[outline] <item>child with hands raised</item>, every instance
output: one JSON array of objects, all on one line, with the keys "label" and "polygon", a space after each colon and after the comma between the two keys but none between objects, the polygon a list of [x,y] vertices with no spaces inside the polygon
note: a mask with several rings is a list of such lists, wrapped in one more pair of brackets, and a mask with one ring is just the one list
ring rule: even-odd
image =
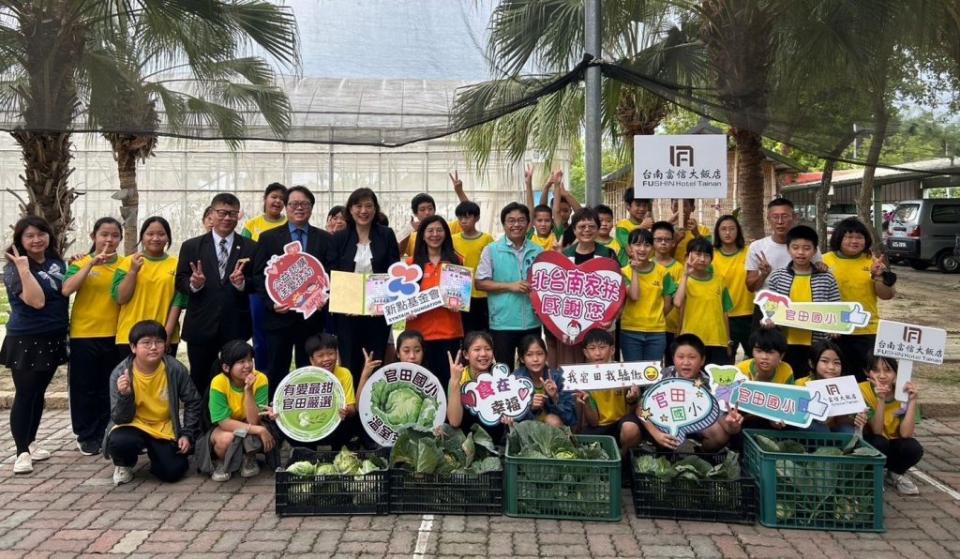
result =
[{"label": "child with hands raised", "polygon": [[[699,380],[703,383],[705,389],[709,390],[709,377],[704,369],[707,356],[705,344],[694,334],[680,334],[671,347],[673,365],[663,370],[662,378],[680,378],[694,381]],[[726,446],[732,436],[741,432],[744,418],[734,406],[710,426],[698,433],[692,434],[688,438],[700,440],[704,451],[715,452]],[[649,421],[645,421],[643,425],[647,433],[656,445],[667,450],[676,450],[679,446],[679,441],[674,437],[662,431]]]},{"label": "child with hands raised", "polygon": [[121,260],[113,277],[112,297],[120,306],[116,338],[116,343],[125,349],[129,341],[129,333],[133,325],[144,320],[154,320],[164,325],[169,351],[175,355],[179,337],[179,319],[182,309],[187,307],[187,295],[176,291],[175,280],[178,258],[165,252],[172,242],[171,226],[163,217],[153,216],[146,219],[140,229],[140,241],[143,250]]},{"label": "child with hands raised", "polygon": [[547,349],[544,341],[540,336],[528,335],[521,340],[519,347],[521,366],[513,373],[519,378],[529,378],[535,387],[530,412],[519,420],[534,418],[555,427],[567,426],[573,428],[577,423],[577,415],[572,392],[563,392],[563,375],[561,370],[549,368],[547,364]]},{"label": "child with hands raised", "polygon": [[[466,414],[461,398],[461,390],[463,386],[477,378],[481,373],[489,373],[495,364],[493,340],[489,333],[482,331],[475,331],[467,334],[464,340],[463,349],[457,352],[455,356],[448,351],[450,374],[447,398],[447,420],[451,427],[462,429],[464,432],[468,431],[477,420],[472,412]],[[514,418],[503,415],[500,424],[492,427],[483,426],[495,441],[501,441],[505,434],[504,425],[510,426],[514,423]]]},{"label": "child with hands raised", "polygon": [[[104,444],[105,455],[113,460],[115,467],[113,482],[118,485],[133,481],[133,470],[142,449],[146,448],[149,459],[151,473],[164,482],[173,482],[182,478],[188,470],[187,456],[198,433],[203,405],[185,366],[165,352],[167,341],[165,328],[157,321],[140,321],[130,331],[130,351],[132,355],[119,364],[112,372],[110,386],[111,418]],[[182,421],[180,415],[181,403],[184,409]]]},{"label": "child with hands raised", "polygon": [[232,474],[239,471],[242,478],[256,477],[260,470],[256,457],[257,452],[263,452],[268,458],[268,462],[276,462],[271,455],[279,437],[272,423],[266,420],[263,415],[271,419],[276,417],[269,405],[269,389],[266,375],[254,369],[254,349],[243,340],[233,340],[226,343],[221,350],[218,365],[219,373],[211,380],[208,407],[210,419],[215,425],[198,443],[197,462],[199,472],[210,473],[213,481],[224,482],[230,479]]},{"label": "child with hands raised", "polygon": [[[812,380],[834,379],[843,375],[843,359],[844,355],[839,345],[834,340],[821,340],[813,343],[810,356],[810,365],[814,377],[804,377],[796,380],[796,386],[805,386]],[[814,420],[806,430],[816,432],[833,432],[848,433],[861,432],[866,424],[866,412],[851,415],[830,417],[825,421]]]},{"label": "child with hands raised", "polygon": [[864,437],[866,441],[886,455],[886,482],[903,495],[917,495],[920,491],[907,475],[907,471],[919,462],[923,455],[923,448],[914,436],[916,424],[921,420],[918,405],[918,387],[912,382],[907,382],[904,388],[908,400],[904,405],[895,399],[894,395],[897,377],[898,361],[892,358],[870,355],[868,359],[868,380],[859,385],[867,406],[867,425],[868,433]]},{"label": "child with hands raised", "polygon": [[[641,422],[633,411],[639,398],[639,387],[635,385],[627,388],[596,390],[589,393],[577,392],[577,406],[583,422],[582,432],[589,435],[605,435],[612,436],[618,440],[621,452],[639,444],[642,439]],[[597,328],[589,331],[583,340],[583,353],[588,363],[607,364],[613,362],[614,348],[614,339],[612,334],[605,330]]]}]

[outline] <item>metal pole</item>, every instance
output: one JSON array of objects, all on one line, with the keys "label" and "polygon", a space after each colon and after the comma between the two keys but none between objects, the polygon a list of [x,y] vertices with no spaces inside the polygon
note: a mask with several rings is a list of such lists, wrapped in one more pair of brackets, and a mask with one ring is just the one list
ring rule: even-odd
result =
[{"label": "metal pole", "polygon": [[[600,67],[595,65],[587,67],[585,77],[585,147],[584,151],[586,178],[586,201],[588,206],[595,206],[601,203],[602,194],[601,189],[601,143],[602,139],[601,122],[601,74]],[[585,14],[585,51],[597,58],[601,58],[600,0],[586,0],[584,4]]]}]

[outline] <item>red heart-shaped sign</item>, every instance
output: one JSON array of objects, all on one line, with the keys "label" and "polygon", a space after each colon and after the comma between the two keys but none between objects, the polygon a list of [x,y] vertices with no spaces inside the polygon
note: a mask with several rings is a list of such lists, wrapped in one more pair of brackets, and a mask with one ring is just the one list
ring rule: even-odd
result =
[{"label": "red heart-shaped sign", "polygon": [[462,405],[469,407],[476,408],[476,397],[474,392],[470,391],[471,392],[466,392],[461,394],[461,401]]},{"label": "red heart-shaped sign", "polygon": [[595,328],[605,328],[615,320],[625,302],[626,286],[617,261],[606,257],[597,257],[577,266],[567,257],[556,251],[545,251],[535,260],[529,272],[530,296],[535,312],[550,332],[565,344],[574,345],[581,342],[588,331]]}]

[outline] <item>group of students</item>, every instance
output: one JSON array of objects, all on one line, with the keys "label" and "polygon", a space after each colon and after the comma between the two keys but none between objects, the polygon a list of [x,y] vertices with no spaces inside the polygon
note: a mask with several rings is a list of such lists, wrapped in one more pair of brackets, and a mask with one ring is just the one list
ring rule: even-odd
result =
[{"label": "group of students", "polygon": [[[814,429],[848,430],[865,426],[870,441],[887,454],[889,481],[904,493],[917,493],[905,472],[920,459],[923,450],[912,435],[918,415],[916,386],[908,383],[906,405],[893,400],[897,362],[869,355],[878,321],[877,299],[893,297],[896,278],[871,251],[869,230],[854,218],[839,223],[830,240],[831,252],[820,257],[816,232],[805,226],[795,226],[792,203],[777,198],[766,208],[771,235],[747,245],[735,216],[720,216],[712,232],[693,219],[694,200],[674,200],[670,219],[654,221],[651,201],[624,195],[628,217],[615,225],[611,207],[584,208],[564,189],[560,172],[552,175],[540,193],[544,203],[554,188],[553,205],[533,205],[532,170],[526,173],[527,205],[512,201],[499,212],[504,235],[497,239],[477,229],[480,207],[468,199],[457,174],[450,177],[460,201],[451,222],[436,214],[434,198],[422,193],[412,200],[410,224],[394,234],[372,189],[360,188],[328,213],[325,230],[309,224],[316,198],[306,187],[271,184],[264,192],[263,214],[248,220],[239,234],[240,202],[232,194],[216,194],[203,220],[209,231],[182,244],[179,258],[166,253],[173,236],[163,217],[147,217],[140,229],[140,252],[118,257],[123,227],[112,217],[96,221],[89,253],[66,264],[51,244],[52,230],[40,217],[24,217],[16,225],[3,280],[12,306],[0,362],[11,369],[17,389],[10,424],[18,450],[14,472],[27,473],[50,453],[34,445],[43,407],[43,393],[58,366],[69,360],[71,417],[81,453],[113,458],[115,483],[129,482],[139,453],[146,448],[154,475],[171,482],[187,472],[186,454],[197,451],[197,466],[217,480],[256,475],[258,452],[273,460],[282,435],[272,423],[271,394],[293,364],[322,366],[338,376],[346,395],[342,425],[322,444],[364,443],[356,416],[356,397],[374,369],[396,360],[424,365],[448,387],[448,423],[466,428],[476,419],[461,406],[460,387],[499,362],[532,381],[536,389],[530,413],[513,421],[537,419],[585,433],[613,435],[625,450],[646,439],[665,449],[676,448],[676,441],[636,415],[640,388],[565,393],[560,364],[663,361],[665,377],[702,378],[706,364],[732,364],[740,347],[747,358],[737,365],[751,379],[791,384],[842,374],[857,375],[869,409],[865,415],[814,425]],[[382,317],[316,314],[309,319],[269,300],[264,282],[264,268],[293,241],[318,258],[327,270],[381,274],[402,258],[423,268],[422,290],[437,285],[444,262],[474,269],[475,284],[469,313],[439,308],[410,319],[396,341]],[[527,276],[534,259],[545,250],[558,250],[578,265],[596,257],[615,260],[628,286],[626,303],[617,322],[589,331],[578,346],[557,339],[541,325],[531,305]],[[768,289],[799,301],[856,301],[873,314],[869,325],[839,339],[807,331],[775,328],[760,319],[752,298],[758,289]],[[743,427],[767,424],[732,409],[697,437],[706,451],[737,444]],[[189,368],[175,360],[182,312]],[[76,295],[68,320],[68,297]]]}]

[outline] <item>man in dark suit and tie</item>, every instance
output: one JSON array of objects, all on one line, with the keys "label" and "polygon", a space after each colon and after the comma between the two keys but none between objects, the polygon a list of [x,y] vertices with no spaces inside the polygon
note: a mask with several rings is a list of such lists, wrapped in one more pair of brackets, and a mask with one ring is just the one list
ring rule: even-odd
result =
[{"label": "man in dark suit and tie", "polygon": [[256,243],[235,233],[240,211],[240,202],[234,194],[220,192],[211,201],[213,227],[210,232],[187,240],[181,246],[176,275],[176,289],[189,296],[189,301],[183,327],[182,337],[186,342],[191,375],[199,393],[204,394],[214,373],[213,368],[221,347],[228,341],[236,339],[248,340],[252,334],[252,328],[248,296],[253,290],[252,271],[252,260],[256,252]]},{"label": "man in dark suit and tie", "polygon": [[260,237],[254,263],[254,278],[257,293],[262,297],[266,311],[264,323],[269,359],[269,370],[263,371],[268,375],[271,397],[279,382],[289,373],[291,360],[295,353],[296,367],[309,365],[309,357],[304,350],[304,342],[309,336],[322,333],[327,313],[326,307],[305,320],[300,312],[290,311],[287,307],[274,304],[267,293],[265,282],[265,271],[271,256],[283,254],[285,245],[293,241],[299,242],[302,251],[315,256],[329,273],[331,234],[308,223],[315,203],[315,196],[305,186],[295,186],[287,190],[287,224],[265,232]]}]

